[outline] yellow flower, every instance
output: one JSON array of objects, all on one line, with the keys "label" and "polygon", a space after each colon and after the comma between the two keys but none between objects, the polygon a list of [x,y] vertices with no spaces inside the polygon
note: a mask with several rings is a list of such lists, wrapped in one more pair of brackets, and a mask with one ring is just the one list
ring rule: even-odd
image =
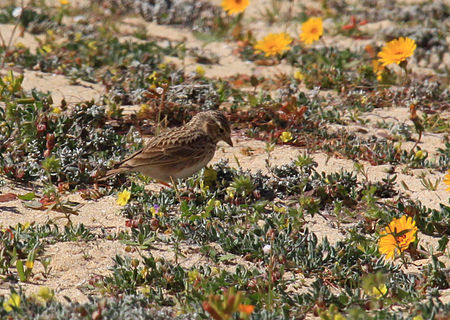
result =
[{"label": "yellow flower", "polygon": [[146,278],[148,274],[148,268],[144,267],[140,272],[140,275],[144,278]]},{"label": "yellow flower", "polygon": [[306,44],[311,44],[315,41],[319,40],[319,39],[323,33],[323,28],[322,19],[320,18],[309,18],[307,21],[302,24],[301,29],[302,33],[300,35],[300,40],[304,42]]},{"label": "yellow flower", "polygon": [[280,138],[282,141],[282,142],[286,143],[292,140],[293,138],[292,134],[290,133],[292,132],[286,131],[281,134]]},{"label": "yellow flower", "polygon": [[362,104],[366,104],[368,101],[368,100],[367,96],[361,96],[360,101]]},{"label": "yellow flower", "polygon": [[283,52],[290,49],[289,45],[292,41],[291,37],[287,33],[281,32],[283,33],[275,34],[271,33],[255,44],[254,49],[258,52],[264,52],[266,57],[275,55]]},{"label": "yellow flower", "polygon": [[380,64],[382,63],[381,62],[377,60],[372,60],[372,63],[373,71],[377,76],[377,80],[380,81],[382,80],[382,74],[384,70],[384,66]]},{"label": "yellow flower", "polygon": [[75,42],[78,42],[82,39],[83,35],[81,32],[77,32],[76,34],[75,32]]},{"label": "yellow flower", "polygon": [[138,291],[144,295],[148,296],[151,293],[150,286],[142,286],[144,287],[140,287],[139,286]]},{"label": "yellow flower", "polygon": [[118,197],[116,203],[119,205],[123,206],[127,204],[130,198],[131,194],[131,192],[126,189],[121,192],[118,193]]},{"label": "yellow flower", "polygon": [[5,299],[3,303],[3,307],[6,312],[10,312],[14,309],[12,308],[18,308],[20,305],[21,300],[19,295],[15,293],[12,293],[10,298],[7,300]]},{"label": "yellow flower", "polygon": [[425,158],[427,154],[422,150],[417,150],[419,151],[416,151],[415,155],[415,159],[418,160],[424,159]]},{"label": "yellow flower", "polygon": [[281,206],[279,207],[275,205],[274,204],[273,208],[275,212],[280,213],[286,213],[286,208]]},{"label": "yellow flower", "polygon": [[294,74],[294,78],[299,81],[302,81],[304,79],[304,75],[301,73],[302,72],[297,70]]},{"label": "yellow flower", "polygon": [[199,75],[197,76],[203,77],[205,74],[205,69],[201,66],[197,66],[195,70],[195,72]]},{"label": "yellow flower", "polygon": [[191,284],[195,282],[200,276],[201,278],[200,272],[197,270],[192,270],[188,272],[188,280],[190,284],[191,282]]},{"label": "yellow flower", "polygon": [[96,51],[98,49],[97,45],[97,41],[90,41],[87,43],[87,47],[93,51]]},{"label": "yellow flower", "polygon": [[387,259],[394,259],[394,255],[402,252],[409,247],[410,243],[414,242],[416,238],[415,235],[417,228],[413,219],[405,215],[398,219],[394,218],[381,234],[381,237],[379,241],[379,249],[380,253],[385,254]]},{"label": "yellow flower", "polygon": [[26,263],[26,268],[31,270],[32,268],[33,270],[34,265],[34,261],[27,260]]},{"label": "yellow flower", "polygon": [[50,45],[44,45],[43,44],[42,49],[45,53],[49,53],[52,52],[52,46]]},{"label": "yellow flower", "polygon": [[409,57],[413,55],[414,51],[417,47],[415,41],[409,38],[405,37],[401,37],[398,39],[392,40],[386,44],[378,54],[379,60],[383,66],[386,66],[393,63],[400,64],[400,62],[405,61]]},{"label": "yellow flower", "polygon": [[13,45],[17,48],[20,49],[24,49],[27,47],[21,42],[17,42]]},{"label": "yellow flower", "polygon": [[153,81],[153,82],[157,80],[158,76],[157,72],[155,71],[150,75],[148,76],[148,80]]},{"label": "yellow flower", "polygon": [[60,107],[56,106],[54,108],[53,106],[52,112],[56,114],[60,114],[62,111]]},{"label": "yellow flower", "polygon": [[[21,230],[24,231],[22,230],[27,230],[31,225],[31,223],[29,222],[27,222],[22,225],[20,225]],[[16,225],[19,226],[19,225],[20,224]]]},{"label": "yellow flower", "polygon": [[138,112],[138,116],[141,117],[142,117],[148,114],[151,110],[150,106],[147,104],[141,104]]},{"label": "yellow flower", "polygon": [[69,1],[67,0],[59,0],[60,4],[63,5],[68,5],[69,3]]},{"label": "yellow flower", "polygon": [[243,12],[247,7],[249,4],[249,0],[223,0],[221,4],[222,8],[230,15]]},{"label": "yellow flower", "polygon": [[221,204],[220,200],[210,199],[209,201],[208,199],[207,205],[208,207],[212,206],[217,207],[219,207]]},{"label": "yellow flower", "polygon": [[231,198],[233,199],[235,195],[236,191],[236,188],[232,187],[227,187],[226,190],[227,195]]},{"label": "yellow flower", "polygon": [[445,175],[444,180],[443,180],[445,184],[449,186],[446,190],[447,191],[449,191],[450,193],[450,168],[448,171],[448,174]]},{"label": "yellow flower", "polygon": [[381,284],[379,287],[375,286],[373,286],[372,291],[372,296],[378,299],[384,296],[387,292],[387,286],[385,284]]},{"label": "yellow flower", "polygon": [[37,294],[38,299],[45,304],[46,303],[52,300],[54,296],[54,291],[51,289],[47,287],[40,287]]},{"label": "yellow flower", "polygon": [[220,271],[217,267],[212,266],[211,269],[211,276],[214,276],[219,275]]}]

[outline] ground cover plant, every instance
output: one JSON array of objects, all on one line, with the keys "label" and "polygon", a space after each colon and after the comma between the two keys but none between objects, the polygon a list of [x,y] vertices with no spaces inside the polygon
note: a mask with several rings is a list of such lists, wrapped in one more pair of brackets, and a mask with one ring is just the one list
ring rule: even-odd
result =
[{"label": "ground cover plant", "polygon": [[[5,1],[0,7],[0,316],[9,319],[446,319],[450,313],[450,163],[450,112],[448,27],[450,10],[446,2],[326,1],[149,1],[85,1],[78,3],[60,1]],[[114,164],[143,146],[147,137],[187,122],[198,112],[213,109],[222,110],[231,123],[234,147],[220,147],[211,163],[199,173],[167,188],[140,174],[120,174],[105,181],[101,179]]]}]

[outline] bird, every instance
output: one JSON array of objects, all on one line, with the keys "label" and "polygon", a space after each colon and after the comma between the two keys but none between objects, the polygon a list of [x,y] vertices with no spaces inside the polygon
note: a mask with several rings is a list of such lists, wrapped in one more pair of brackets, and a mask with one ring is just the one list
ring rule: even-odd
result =
[{"label": "bird", "polygon": [[223,141],[232,147],[231,132],[229,122],[222,112],[215,110],[210,110],[197,113],[191,120],[181,127],[173,128],[164,131],[160,134],[149,139],[143,148],[119,162],[114,169],[108,170],[105,175],[101,180],[104,180],[116,174],[128,172],[139,172],[160,182],[165,183],[174,182],[174,180],[187,178],[197,172],[208,164],[215,154],[216,146],[219,141]]}]

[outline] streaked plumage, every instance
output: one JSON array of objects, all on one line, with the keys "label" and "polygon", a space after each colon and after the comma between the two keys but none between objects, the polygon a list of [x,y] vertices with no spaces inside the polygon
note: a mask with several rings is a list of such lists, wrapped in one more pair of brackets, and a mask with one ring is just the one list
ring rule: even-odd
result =
[{"label": "streaked plumage", "polygon": [[160,181],[169,182],[173,179],[186,178],[203,168],[213,158],[215,151],[217,142],[222,140],[232,146],[232,142],[230,136],[230,127],[228,121],[220,111],[207,111],[196,114],[188,123],[181,127],[170,129],[151,139],[147,142],[144,148],[129,156],[118,164],[116,169],[109,170],[102,180],[116,174],[124,172],[136,171]]}]

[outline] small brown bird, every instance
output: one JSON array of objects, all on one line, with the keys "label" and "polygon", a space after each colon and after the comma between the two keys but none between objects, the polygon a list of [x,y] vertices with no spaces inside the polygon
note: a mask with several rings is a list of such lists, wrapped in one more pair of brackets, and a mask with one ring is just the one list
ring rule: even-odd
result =
[{"label": "small brown bird", "polygon": [[143,148],[117,164],[117,168],[108,171],[102,180],[119,173],[134,171],[139,172],[154,179],[165,182],[170,182],[175,179],[181,179],[189,177],[205,166],[213,158],[216,148],[216,144],[222,140],[232,146],[233,144],[230,135],[231,131],[227,118],[219,111],[205,111],[197,114],[187,123],[180,127],[167,130],[149,140]]}]

